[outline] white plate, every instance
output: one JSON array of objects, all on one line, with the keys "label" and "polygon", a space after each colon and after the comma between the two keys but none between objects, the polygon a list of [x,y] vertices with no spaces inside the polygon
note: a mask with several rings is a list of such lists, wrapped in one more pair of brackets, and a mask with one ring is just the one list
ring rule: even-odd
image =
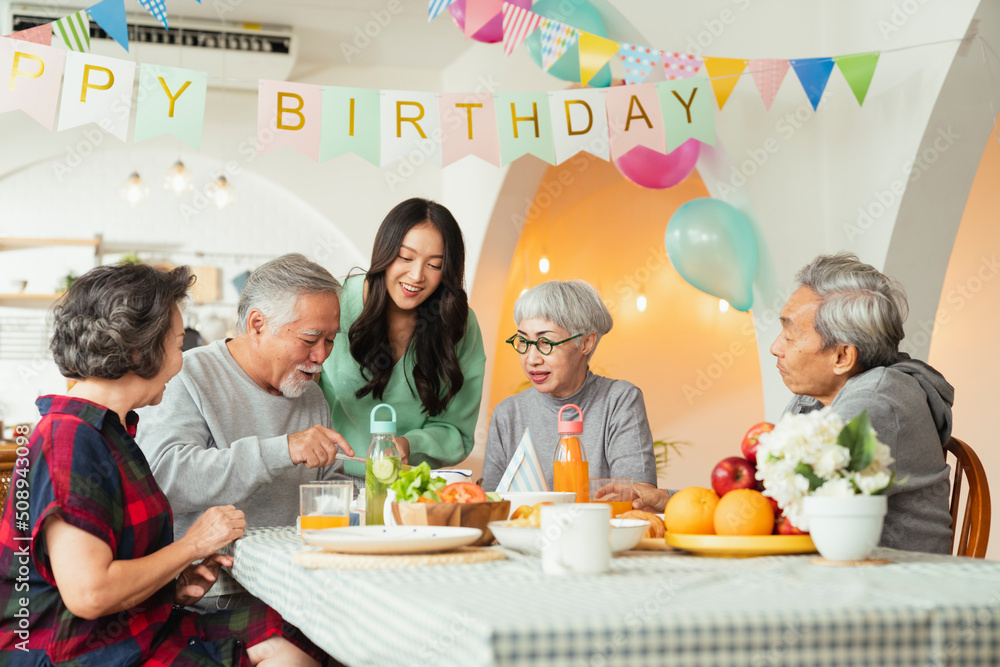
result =
[{"label": "white plate", "polygon": [[320,547],[326,550],[346,553],[383,554],[421,553],[444,551],[471,544],[481,537],[482,531],[477,528],[426,526],[359,526],[310,531],[302,537],[307,544]]},{"label": "white plate", "polygon": [[[540,545],[541,529],[537,527],[510,525],[510,521],[497,521],[487,524],[502,547],[536,555],[540,553]],[[642,538],[649,525],[648,521],[629,519],[611,519],[611,545],[613,553],[618,553],[635,548]]]}]

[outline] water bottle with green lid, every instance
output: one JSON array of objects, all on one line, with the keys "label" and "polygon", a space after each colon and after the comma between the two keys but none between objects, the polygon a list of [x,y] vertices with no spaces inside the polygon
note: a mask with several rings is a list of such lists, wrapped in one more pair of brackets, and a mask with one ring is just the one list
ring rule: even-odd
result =
[{"label": "water bottle with green lid", "polygon": [[[396,426],[396,412],[389,404],[379,404],[372,409],[370,420],[370,428],[372,435],[372,440],[368,450],[366,462],[366,525],[384,525],[383,508],[386,500],[388,487],[398,478],[401,465],[401,457],[394,441]],[[383,408],[388,410],[391,415],[391,421],[381,421],[376,418],[376,413]]]}]

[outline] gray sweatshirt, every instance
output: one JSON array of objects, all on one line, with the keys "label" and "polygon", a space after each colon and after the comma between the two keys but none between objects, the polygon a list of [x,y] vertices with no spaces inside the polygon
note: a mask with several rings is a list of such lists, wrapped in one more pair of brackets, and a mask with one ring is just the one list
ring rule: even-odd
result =
[{"label": "gray sweatshirt", "polygon": [[[553,458],[559,437],[557,432],[558,410],[566,404],[577,404],[584,413],[583,433],[580,439],[586,451],[590,478],[628,478],[635,482],[657,483],[653,441],[641,391],[628,381],[605,378],[588,371],[584,384],[576,393],[566,398],[558,399],[530,388],[502,401],[494,410],[489,427],[483,469],[483,489],[494,491],[518,446],[526,428],[530,428],[532,439],[550,489],[553,481]],[[568,410],[563,414],[565,419],[577,420],[576,411]]]},{"label": "gray sweatshirt", "polygon": [[[940,373],[925,363],[901,353],[891,366],[874,368],[850,378],[830,405],[846,422],[867,410],[879,440],[889,446],[895,459],[896,485],[889,489],[888,510],[879,546],[922,552],[951,553],[950,479],[943,448],[951,436],[954,389]],[[785,411],[794,414],[807,413],[824,407],[818,400],[806,396],[797,396]]]},{"label": "gray sweatshirt", "polygon": [[325,469],[311,469],[291,463],[287,436],[318,424],[331,427],[329,408],[319,387],[311,384],[301,397],[294,399],[273,395],[260,388],[235,361],[223,340],[185,352],[182,371],[167,384],[161,404],[141,409],[136,439],[173,510],[175,539],[183,535],[200,514],[212,506],[232,504],[245,512],[248,527],[294,525],[299,511],[299,484],[310,480],[344,478],[340,461]]}]

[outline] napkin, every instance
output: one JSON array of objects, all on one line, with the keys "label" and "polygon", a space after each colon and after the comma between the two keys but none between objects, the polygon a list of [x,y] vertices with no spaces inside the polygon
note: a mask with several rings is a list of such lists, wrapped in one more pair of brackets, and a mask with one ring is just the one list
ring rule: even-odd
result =
[{"label": "napkin", "polygon": [[527,427],[515,452],[496,489],[497,493],[512,492],[548,492],[549,488],[542,468],[540,464],[534,447],[529,428]]}]

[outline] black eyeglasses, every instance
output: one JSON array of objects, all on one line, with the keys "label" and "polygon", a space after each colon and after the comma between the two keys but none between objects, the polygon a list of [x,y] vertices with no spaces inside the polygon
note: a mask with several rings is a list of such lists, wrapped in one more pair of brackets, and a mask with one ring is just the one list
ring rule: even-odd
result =
[{"label": "black eyeglasses", "polygon": [[535,341],[531,341],[516,333],[504,342],[511,345],[519,354],[523,355],[527,353],[530,346],[534,345],[540,354],[547,356],[552,352],[553,348],[566,342],[573,340],[582,336],[584,334],[577,334],[561,341],[553,342],[544,337],[541,337]]}]

